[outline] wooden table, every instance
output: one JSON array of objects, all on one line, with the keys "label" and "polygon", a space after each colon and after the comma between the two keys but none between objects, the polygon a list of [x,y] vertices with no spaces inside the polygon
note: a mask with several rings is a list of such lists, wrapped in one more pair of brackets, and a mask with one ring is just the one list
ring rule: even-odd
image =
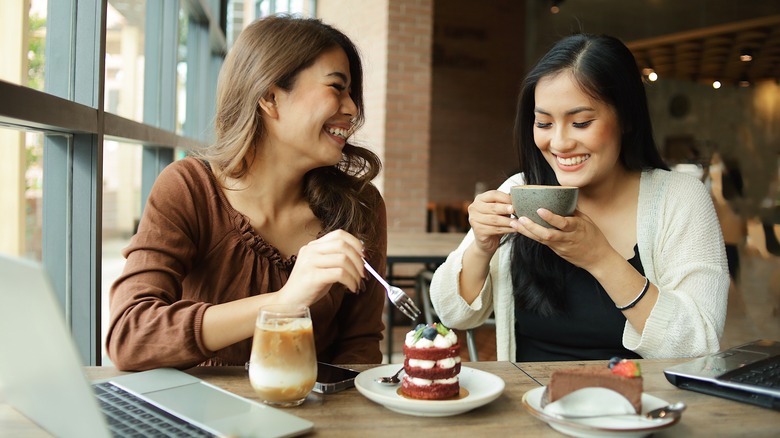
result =
[{"label": "wooden table", "polygon": [[[688,407],[679,423],[657,433],[652,437],[691,437],[695,436],[712,437],[739,436],[764,437],[780,437],[780,412],[760,407],[679,389],[667,381],[663,374],[663,369],[685,360],[640,360],[644,381],[644,392],[670,402],[683,401]],[[573,362],[553,362],[551,363],[520,363],[516,365],[542,385],[547,384],[553,370],[572,366]]]},{"label": "wooden table", "polygon": [[[397,264],[420,264],[427,269],[432,270],[445,261],[448,255],[458,247],[466,233],[399,233],[389,232],[388,236],[387,259],[387,271],[386,278],[390,284],[403,288],[416,288],[415,276],[397,275],[395,268]],[[387,311],[386,316],[387,324],[386,335],[388,358],[393,353],[394,306],[388,299],[386,307]],[[415,296],[417,307],[422,309],[419,297]]]},{"label": "wooden table", "polygon": [[394,263],[406,263],[439,264],[444,261],[450,252],[454,251],[461,242],[465,236],[465,233],[402,233],[390,232],[388,235],[387,254],[388,262],[388,271]]},{"label": "wooden table", "polygon": [[[288,409],[292,413],[315,423],[314,431],[308,436],[327,437],[490,437],[526,436],[541,437],[557,437],[561,435],[525,410],[521,401],[524,393],[547,383],[553,370],[573,366],[581,362],[518,363],[492,362],[466,362],[465,366],[490,372],[502,378],[507,386],[499,398],[487,405],[457,416],[435,418],[410,416],[393,412],[365,398],[354,388],[335,394],[323,395],[312,393],[302,406]],[[656,433],[654,437],[683,437],[700,436],[707,437],[740,436],[762,437],[777,436],[780,431],[780,412],[675,388],[662,375],[663,369],[682,360],[641,360],[646,392],[670,402],[681,400],[689,406],[678,424]],[[192,369],[190,373],[244,397],[256,399],[244,367],[205,367]],[[6,404],[0,403],[0,437],[15,436],[31,437],[48,435],[34,424]],[[91,379],[98,379],[120,374],[112,367],[89,367],[86,372]],[[353,368],[366,369],[371,367],[363,365]]]}]

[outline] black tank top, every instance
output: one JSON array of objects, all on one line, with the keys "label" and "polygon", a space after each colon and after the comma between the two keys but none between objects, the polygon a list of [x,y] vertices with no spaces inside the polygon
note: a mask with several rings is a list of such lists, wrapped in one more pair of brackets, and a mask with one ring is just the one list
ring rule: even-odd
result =
[{"label": "black tank top", "polygon": [[[515,330],[517,346],[516,360],[520,362],[539,361],[591,360],[609,359],[615,356],[626,358],[640,358],[640,356],[622,346],[622,337],[626,319],[596,279],[585,270],[570,265],[570,269],[566,272],[565,307],[562,314],[546,317],[515,307]],[[634,246],[634,256],[628,261],[639,273],[644,274],[637,246]]]}]

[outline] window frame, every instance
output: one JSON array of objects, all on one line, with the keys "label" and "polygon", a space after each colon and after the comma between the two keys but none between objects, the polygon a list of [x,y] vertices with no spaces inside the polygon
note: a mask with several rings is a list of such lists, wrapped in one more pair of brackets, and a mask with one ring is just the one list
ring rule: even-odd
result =
[{"label": "window frame", "polygon": [[[174,160],[174,150],[206,146],[213,135],[212,119],[217,75],[226,51],[224,28],[217,20],[225,11],[228,0],[186,0],[146,1],[144,96],[144,119],[141,123],[104,111],[107,0],[48,0],[44,92],[0,80],[0,126],[44,132],[43,260],[84,365],[101,365],[102,349],[101,341],[102,217],[103,141],[108,138],[143,145],[142,207],[159,172]],[[176,77],[179,17],[180,8],[189,18],[189,33],[196,32],[205,42],[187,49],[197,51],[197,56],[188,57],[186,129],[182,136],[176,133]],[[190,65],[198,59],[201,65]]]}]

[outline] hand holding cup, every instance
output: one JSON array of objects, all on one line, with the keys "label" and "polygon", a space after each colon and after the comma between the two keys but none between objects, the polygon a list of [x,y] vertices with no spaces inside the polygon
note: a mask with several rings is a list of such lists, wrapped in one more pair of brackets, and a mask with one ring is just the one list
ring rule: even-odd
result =
[{"label": "hand holding cup", "polygon": [[537,213],[538,208],[544,208],[557,215],[564,216],[572,216],[577,206],[578,192],[578,188],[570,186],[521,185],[511,187],[510,193],[516,217],[520,217],[524,216],[536,223],[547,228],[555,228],[540,217]]}]

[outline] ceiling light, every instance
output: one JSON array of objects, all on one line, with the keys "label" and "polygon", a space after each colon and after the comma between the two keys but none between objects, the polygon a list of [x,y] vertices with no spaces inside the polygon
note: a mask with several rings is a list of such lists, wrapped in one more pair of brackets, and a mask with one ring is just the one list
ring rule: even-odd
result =
[{"label": "ceiling light", "polygon": [[753,59],[751,50],[746,48],[741,50],[739,58],[741,62],[749,62]]},{"label": "ceiling light", "polygon": [[563,2],[565,0],[551,0],[551,4],[550,11],[552,14],[556,14],[560,12],[560,6]]},{"label": "ceiling light", "polygon": [[642,69],[642,75],[652,82],[656,81],[658,79],[658,75],[657,74],[652,67],[646,67]]},{"label": "ceiling light", "polygon": [[741,76],[738,82],[738,85],[741,87],[748,87],[751,85],[749,79],[746,75],[742,75],[744,76]]},{"label": "ceiling light", "polygon": [[713,80],[712,87],[715,89],[719,89],[722,85],[720,81],[716,80],[714,82]]}]

